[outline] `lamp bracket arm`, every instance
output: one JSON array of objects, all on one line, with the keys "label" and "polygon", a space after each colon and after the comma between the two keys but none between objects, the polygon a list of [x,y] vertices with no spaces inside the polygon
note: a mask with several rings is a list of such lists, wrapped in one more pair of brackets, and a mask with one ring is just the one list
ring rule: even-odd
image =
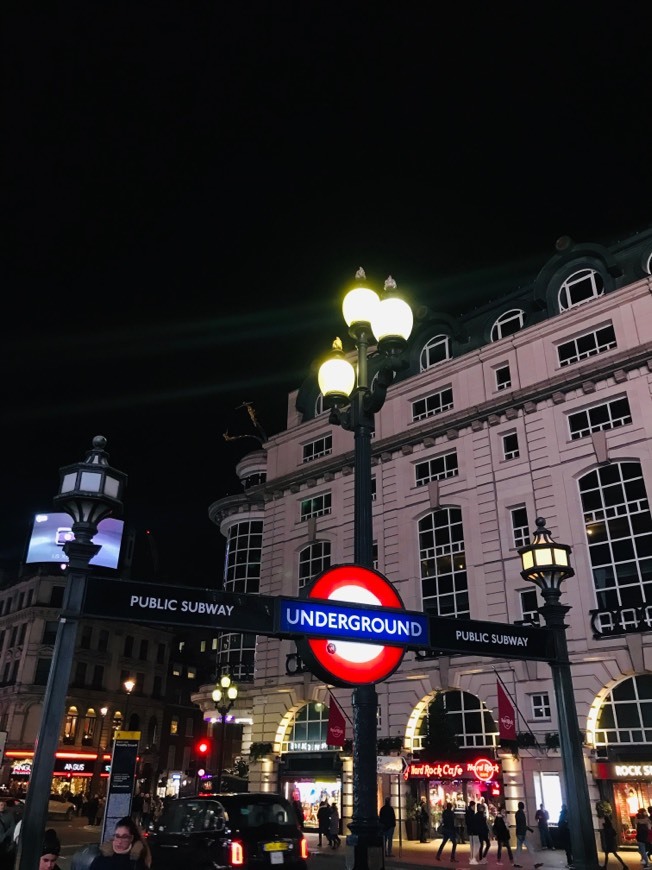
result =
[{"label": "lamp bracket arm", "polygon": [[346,431],[353,431],[353,425],[351,417],[350,408],[343,410],[335,406],[331,408],[329,416],[329,423],[332,425],[338,425]]},{"label": "lamp bracket arm", "polygon": [[388,388],[394,381],[396,372],[405,367],[400,357],[394,356],[389,356],[384,358],[375,378],[372,390],[367,390],[364,396],[364,410],[370,414],[375,414],[382,408],[385,402]]}]

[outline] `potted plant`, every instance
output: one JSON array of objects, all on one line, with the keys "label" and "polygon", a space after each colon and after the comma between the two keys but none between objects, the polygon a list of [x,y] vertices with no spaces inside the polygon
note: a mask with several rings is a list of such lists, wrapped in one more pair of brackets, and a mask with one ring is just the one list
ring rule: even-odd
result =
[{"label": "potted plant", "polygon": [[419,802],[415,796],[408,791],[405,795],[405,824],[406,836],[408,840],[419,840],[419,824],[418,820],[419,814]]},{"label": "potted plant", "polygon": [[403,746],[403,736],[396,736],[394,737],[386,737],[378,738],[377,743],[377,750],[379,754],[385,754],[389,752],[400,752]]},{"label": "potted plant", "polygon": [[271,754],[273,750],[273,742],[253,742],[250,747],[250,760],[253,762],[261,759]]},{"label": "potted plant", "polygon": [[547,749],[552,750],[558,750],[560,746],[560,740],[558,732],[545,733],[545,745]]}]

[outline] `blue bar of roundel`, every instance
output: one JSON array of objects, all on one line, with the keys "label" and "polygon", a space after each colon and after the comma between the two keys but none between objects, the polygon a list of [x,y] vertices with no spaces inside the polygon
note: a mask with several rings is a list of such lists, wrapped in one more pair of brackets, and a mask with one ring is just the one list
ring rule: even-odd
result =
[{"label": "blue bar of roundel", "polygon": [[282,600],[280,612],[280,629],[282,633],[345,639],[351,641],[373,642],[397,646],[419,644],[428,645],[428,617],[424,615],[389,609],[367,609],[352,607],[343,603],[327,604],[320,602]]}]

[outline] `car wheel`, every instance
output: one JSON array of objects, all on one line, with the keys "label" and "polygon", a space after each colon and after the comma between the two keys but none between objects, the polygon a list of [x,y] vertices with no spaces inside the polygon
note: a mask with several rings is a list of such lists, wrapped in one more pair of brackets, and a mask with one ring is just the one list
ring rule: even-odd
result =
[{"label": "car wheel", "polygon": [[71,821],[74,815],[74,811],[70,808],[65,812],[65,817],[67,821]]}]

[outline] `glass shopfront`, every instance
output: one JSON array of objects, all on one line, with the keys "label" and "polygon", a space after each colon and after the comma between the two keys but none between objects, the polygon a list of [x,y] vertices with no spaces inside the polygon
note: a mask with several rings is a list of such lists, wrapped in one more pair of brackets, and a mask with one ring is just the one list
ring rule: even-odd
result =
[{"label": "glass shopfront", "polygon": [[503,801],[502,774],[500,762],[482,757],[461,761],[448,761],[414,762],[409,765],[404,776],[406,780],[415,783],[418,799],[425,797],[429,808],[431,820],[431,832],[436,831],[441,821],[442,813],[447,803],[451,803],[455,814],[457,834],[461,842],[468,842],[464,819],[466,808],[471,801],[486,804],[490,822],[498,807]]},{"label": "glass shopfront", "polygon": [[611,804],[615,826],[619,834],[619,845],[636,845],[636,814],[640,808],[648,809],[652,804],[652,762],[628,762],[619,763],[615,762],[601,762],[593,765],[593,774],[599,782],[602,797]]},{"label": "glass shopfront", "polygon": [[298,800],[301,804],[304,817],[304,827],[309,830],[318,830],[317,811],[322,800],[327,800],[329,804],[336,803],[341,820],[342,814],[342,764],[339,752],[332,751],[306,753],[295,753],[289,752],[282,755],[279,770],[279,790],[291,802]]}]

